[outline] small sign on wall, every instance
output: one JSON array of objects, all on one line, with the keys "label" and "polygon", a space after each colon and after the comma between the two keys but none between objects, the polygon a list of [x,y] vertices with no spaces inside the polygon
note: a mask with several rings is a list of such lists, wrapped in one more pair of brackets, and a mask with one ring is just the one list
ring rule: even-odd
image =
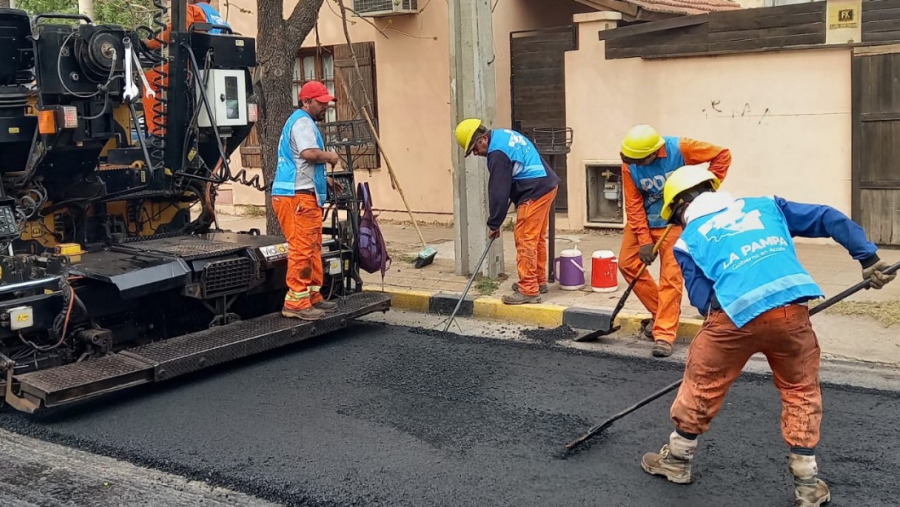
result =
[{"label": "small sign on wall", "polygon": [[826,0],[826,44],[839,44],[856,43],[861,42],[862,36],[861,24],[862,6],[862,0]]}]

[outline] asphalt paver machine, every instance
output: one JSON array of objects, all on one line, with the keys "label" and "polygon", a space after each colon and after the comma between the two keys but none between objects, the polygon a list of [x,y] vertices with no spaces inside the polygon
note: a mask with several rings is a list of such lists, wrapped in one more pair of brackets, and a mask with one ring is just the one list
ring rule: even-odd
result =
[{"label": "asphalt paver machine", "polygon": [[[232,173],[228,158],[250,133],[257,114],[250,71],[256,66],[255,39],[234,34],[228,27],[200,24],[186,27],[186,0],[174,0],[169,10],[158,0],[153,28],[96,24],[82,15],[44,14],[32,17],[20,10],[0,8],[0,375],[5,403],[25,413],[71,403],[144,384],[158,382],[327,333],[346,326],[356,317],[390,308],[387,294],[362,291],[356,242],[360,204],[353,189],[353,171],[342,171],[343,193],[329,197],[331,212],[325,223],[323,249],[327,295],[340,303],[340,311],[312,324],[279,315],[286,287],[287,245],[283,237],[262,235],[256,230],[229,233],[216,226],[214,200],[218,185],[228,182],[264,188],[258,179]],[[151,79],[161,92],[154,110],[158,118],[143,118],[136,104]],[[170,18],[171,38],[153,51],[139,41],[157,36]],[[158,137],[144,133],[148,120],[166,128]]]}]

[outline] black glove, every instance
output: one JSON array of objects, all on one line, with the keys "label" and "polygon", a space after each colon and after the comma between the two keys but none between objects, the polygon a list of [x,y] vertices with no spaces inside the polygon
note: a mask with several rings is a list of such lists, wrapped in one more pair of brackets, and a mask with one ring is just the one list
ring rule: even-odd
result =
[{"label": "black glove", "polygon": [[878,261],[877,263],[867,268],[864,268],[862,274],[863,280],[868,280],[870,283],[870,288],[881,289],[883,286],[896,278],[896,274],[888,275],[882,272],[889,267],[888,264],[883,261]]},{"label": "black glove", "polygon": [[656,258],[657,254],[653,252],[654,246],[653,244],[648,244],[640,247],[639,252],[639,257],[641,261],[648,265],[652,264]]}]

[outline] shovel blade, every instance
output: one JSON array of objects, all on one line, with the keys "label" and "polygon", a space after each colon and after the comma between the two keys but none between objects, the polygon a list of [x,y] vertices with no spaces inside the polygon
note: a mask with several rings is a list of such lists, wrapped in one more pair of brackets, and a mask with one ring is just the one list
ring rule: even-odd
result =
[{"label": "shovel blade", "polygon": [[621,326],[614,326],[609,328],[597,330],[583,336],[574,338],[576,342],[585,342],[594,341],[599,338],[613,333],[621,329]]}]

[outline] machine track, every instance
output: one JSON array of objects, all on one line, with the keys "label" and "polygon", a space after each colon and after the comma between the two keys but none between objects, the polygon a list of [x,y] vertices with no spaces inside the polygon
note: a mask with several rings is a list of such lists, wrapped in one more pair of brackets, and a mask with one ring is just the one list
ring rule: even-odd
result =
[{"label": "machine track", "polygon": [[164,381],[199,370],[319,336],[346,327],[352,319],[377,311],[387,311],[390,305],[390,295],[376,292],[362,292],[348,297],[340,303],[340,311],[314,323],[284,318],[277,312],[256,318],[152,343],[129,349],[101,358],[13,376],[11,383],[7,382],[6,402],[20,410],[32,413],[41,407],[52,407],[76,402],[144,384]]}]

